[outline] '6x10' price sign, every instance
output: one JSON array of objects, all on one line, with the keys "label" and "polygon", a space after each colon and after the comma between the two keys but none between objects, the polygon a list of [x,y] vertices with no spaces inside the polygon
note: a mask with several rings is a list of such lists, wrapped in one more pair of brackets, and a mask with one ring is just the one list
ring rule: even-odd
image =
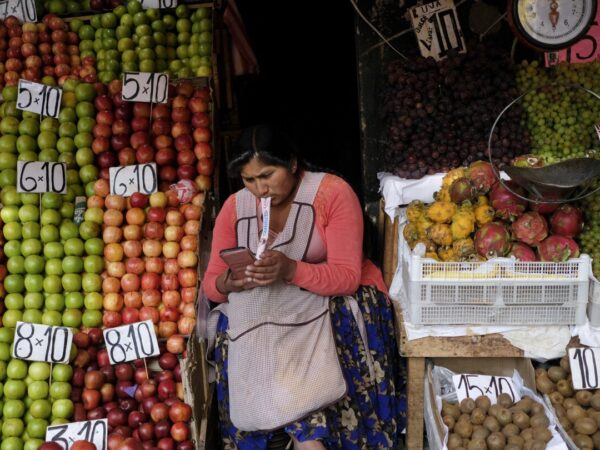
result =
[{"label": "'6x10' price sign", "polygon": [[572,382],[574,389],[597,389],[600,387],[599,372],[600,363],[599,359],[600,353],[600,348],[594,348],[580,347],[578,348],[572,348],[568,350]]},{"label": "'6x10' price sign", "polygon": [[17,161],[17,192],[22,193],[38,193],[53,192],[63,194],[67,192],[66,171],[66,163],[41,162],[29,161]]},{"label": "'6x10' price sign", "polygon": [[91,442],[95,445],[97,450],[107,450],[107,441],[108,427],[107,418],[95,420],[76,422],[66,424],[49,426],[46,429],[45,440],[49,442],[56,442],[65,450],[69,449],[75,441],[82,440]]},{"label": "'6x10' price sign", "polygon": [[485,396],[489,397],[491,402],[495,404],[499,395],[504,393],[508,394],[512,398],[513,402],[520,400],[520,396],[511,378],[507,377],[469,374],[459,374],[452,377],[459,403],[466,398],[476,398],[480,396]]},{"label": "'6x10' price sign", "polygon": [[110,167],[109,172],[110,192],[114,195],[119,195],[127,198],[136,192],[140,192],[149,195],[157,191],[158,184],[156,163],[148,163],[146,164],[116,167]]},{"label": "'6x10' price sign", "polygon": [[160,353],[154,325],[150,319],[145,321],[103,330],[104,338],[111,365],[117,364],[137,359],[141,359],[159,355]]},{"label": "'6x10' price sign", "polygon": [[60,326],[49,326],[18,321],[16,325],[12,357],[25,360],[55,363],[67,363],[69,360],[73,337],[72,331],[69,328]]},{"label": "'6x10' price sign", "polygon": [[158,103],[166,103],[168,99],[168,89],[169,79],[168,74],[164,73],[132,72],[126,72],[123,74],[122,93],[122,99],[126,101]]},{"label": "'6x10' price sign", "polygon": [[36,113],[46,117],[58,118],[60,112],[60,108],[62,96],[62,89],[33,82],[26,80],[20,79],[18,84],[17,109]]}]

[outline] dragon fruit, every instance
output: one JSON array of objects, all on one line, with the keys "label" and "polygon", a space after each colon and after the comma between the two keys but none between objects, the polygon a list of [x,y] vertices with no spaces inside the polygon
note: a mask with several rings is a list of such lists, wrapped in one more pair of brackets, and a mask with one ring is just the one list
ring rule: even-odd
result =
[{"label": "dragon fruit", "polygon": [[505,220],[513,220],[522,214],[525,210],[528,202],[525,200],[514,195],[509,189],[520,195],[524,195],[523,189],[511,182],[501,182],[499,181],[494,184],[490,193],[490,201],[492,206],[496,211],[497,218],[498,217]]},{"label": "dragon fruit", "polygon": [[571,238],[576,236],[583,230],[583,220],[582,211],[578,208],[567,204],[563,204],[554,212],[550,219],[550,223],[553,233]]},{"label": "dragon fruit", "polygon": [[519,241],[520,241],[531,246],[536,246],[548,236],[548,225],[546,219],[537,212],[527,212],[519,217],[516,221],[512,223],[512,229],[514,237]]},{"label": "dragon fruit", "polygon": [[544,166],[544,160],[537,156],[531,154],[521,155],[514,158],[511,164],[516,167],[527,168],[540,168]]},{"label": "dragon fruit", "polygon": [[557,235],[551,235],[539,244],[537,248],[540,260],[543,261],[559,262],[578,257],[580,253],[577,243],[569,237]]},{"label": "dragon fruit", "polygon": [[461,204],[464,201],[473,201],[477,193],[477,192],[472,182],[466,177],[462,177],[455,180],[451,185],[449,191],[450,197],[453,203]]},{"label": "dragon fruit", "polygon": [[505,256],[511,250],[511,241],[509,232],[504,224],[497,222],[491,222],[486,224],[485,224],[476,232],[474,242],[477,253],[489,259],[495,257]]},{"label": "dragon fruit", "polygon": [[471,164],[467,170],[466,173],[467,178],[471,181],[476,189],[481,193],[487,193],[497,180],[497,177],[492,166],[489,162],[481,161],[476,161]]},{"label": "dragon fruit", "polygon": [[533,261],[537,261],[536,255],[533,249],[527,245],[521,242],[513,242],[511,249],[507,256],[514,256],[517,260],[529,262]]}]

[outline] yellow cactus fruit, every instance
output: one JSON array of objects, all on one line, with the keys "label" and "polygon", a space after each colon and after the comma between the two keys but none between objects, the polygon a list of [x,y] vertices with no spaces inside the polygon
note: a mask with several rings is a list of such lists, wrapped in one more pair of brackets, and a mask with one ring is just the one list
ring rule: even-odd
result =
[{"label": "yellow cactus fruit", "polygon": [[474,232],[475,228],[475,219],[474,215],[470,212],[466,211],[459,211],[453,216],[452,221],[451,227],[452,235],[454,240],[467,238]]},{"label": "yellow cactus fruit", "polygon": [[417,200],[412,200],[409,204],[406,211],[407,218],[410,223],[416,223],[423,214],[425,209],[423,203]]},{"label": "yellow cactus fruit", "polygon": [[491,206],[487,205],[479,205],[474,209],[475,219],[478,227],[480,227],[487,223],[491,222],[494,218],[495,214],[494,210]]},{"label": "yellow cactus fruit", "polygon": [[417,223],[417,227],[420,239],[426,239],[427,237],[427,232],[434,224],[435,223],[428,219],[426,215],[422,215]]},{"label": "yellow cactus fruit", "polygon": [[435,252],[429,252],[425,253],[424,257],[433,259],[437,261],[440,261],[440,259],[437,253],[437,252],[433,251]]},{"label": "yellow cactus fruit", "polygon": [[459,260],[464,260],[475,254],[474,241],[470,238],[463,238],[453,242],[452,246]]},{"label": "yellow cactus fruit", "polygon": [[460,178],[465,177],[465,169],[461,167],[450,170],[443,178],[442,183],[442,187],[444,187],[449,188],[449,187],[455,180]]},{"label": "yellow cactus fruit", "polygon": [[449,223],[452,219],[457,210],[457,205],[451,202],[441,201],[437,201],[430,205],[427,211],[427,216],[432,220],[437,223]]},{"label": "yellow cactus fruit", "polygon": [[411,248],[413,248],[415,244],[415,243],[419,238],[419,232],[416,224],[412,223],[409,223],[404,226],[403,231],[403,236]]},{"label": "yellow cactus fruit", "polygon": [[426,252],[436,252],[437,250],[437,246],[435,243],[428,239],[423,239],[419,238],[415,243],[414,242],[415,246],[421,242],[424,246],[425,244]]},{"label": "yellow cactus fruit", "polygon": [[449,225],[439,223],[432,226],[428,231],[428,238],[438,245],[444,246],[448,246],[452,244],[453,240],[452,233]]},{"label": "yellow cactus fruit", "polygon": [[436,192],[434,195],[435,200],[437,201],[452,202],[449,190],[449,187],[445,187]]},{"label": "yellow cactus fruit", "polygon": [[440,247],[437,252],[440,259],[442,261],[446,262],[451,261],[455,261],[457,260],[457,256],[456,252],[452,246],[447,246],[443,247]]},{"label": "yellow cactus fruit", "polygon": [[489,203],[489,200],[487,196],[483,195],[479,195],[476,202],[477,206],[486,205],[490,204]]}]

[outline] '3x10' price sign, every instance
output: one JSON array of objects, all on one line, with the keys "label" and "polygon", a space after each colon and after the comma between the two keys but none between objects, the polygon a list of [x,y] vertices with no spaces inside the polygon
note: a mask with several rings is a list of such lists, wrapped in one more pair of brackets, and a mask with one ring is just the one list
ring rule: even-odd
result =
[{"label": "'3x10' price sign", "polygon": [[136,192],[140,192],[149,195],[157,191],[158,184],[156,163],[149,163],[145,164],[116,167],[109,168],[109,181],[111,194],[125,197],[129,197]]},{"label": "'3x10' price sign", "polygon": [[45,440],[49,442],[55,442],[61,446],[64,450],[68,450],[75,441],[82,440],[91,442],[95,445],[97,450],[107,450],[107,445],[108,423],[106,418],[96,420],[76,422],[66,424],[49,426],[46,429]]},{"label": "'3x10' price sign", "polygon": [[145,321],[103,330],[104,338],[111,365],[117,364],[137,359],[141,359],[159,355],[160,353],[154,325],[150,319]]},{"label": "'3x10' price sign", "polygon": [[39,162],[31,161],[17,161],[17,192],[22,193],[38,193],[53,192],[63,194],[67,192],[66,175],[66,163]]},{"label": "'3x10' price sign", "polygon": [[62,96],[62,89],[37,83],[22,79],[20,79],[18,84],[17,109],[30,112],[36,113],[46,117],[58,118],[60,112],[60,108]]},{"label": "'3x10' price sign", "polygon": [[168,74],[164,73],[132,72],[126,72],[123,74],[122,93],[122,99],[126,101],[139,102],[162,103],[166,103],[168,99],[168,89],[169,79]]},{"label": "'3x10' price sign", "polygon": [[37,12],[34,0],[4,0],[0,2],[0,19],[4,20],[7,16],[15,16],[21,23],[30,22],[37,22]]},{"label": "'3x10' price sign", "polygon": [[12,357],[25,360],[55,363],[67,363],[69,360],[73,337],[72,331],[69,328],[60,326],[49,326],[18,321],[16,325]]}]

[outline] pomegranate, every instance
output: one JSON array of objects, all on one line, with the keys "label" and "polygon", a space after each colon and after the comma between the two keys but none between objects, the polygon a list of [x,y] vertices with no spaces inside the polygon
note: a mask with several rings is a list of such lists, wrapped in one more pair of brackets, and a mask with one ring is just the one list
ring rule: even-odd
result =
[{"label": "pomegranate", "polygon": [[465,201],[470,201],[474,199],[477,193],[477,191],[474,186],[472,182],[466,177],[462,177],[455,180],[451,185],[449,191],[450,197],[453,202],[459,204]]},{"label": "pomegranate", "polygon": [[508,188],[521,195],[524,195],[524,191],[514,183],[510,182],[503,182],[509,187],[507,188],[502,182],[496,182],[492,188],[490,195],[491,206],[496,210],[496,215],[505,220],[513,220],[524,212],[527,205],[527,201],[520,198],[513,194]]},{"label": "pomegranate", "polygon": [[491,258],[504,256],[511,250],[511,242],[510,235],[507,228],[503,223],[495,222],[491,222],[482,226],[476,233],[474,241],[475,247],[478,254],[487,258]]},{"label": "pomegranate", "polygon": [[554,212],[550,219],[550,223],[552,231],[555,234],[568,237],[575,237],[583,230],[583,218],[581,210],[578,208],[567,204],[563,204]]},{"label": "pomegranate", "polygon": [[577,243],[569,237],[557,235],[551,235],[539,244],[538,249],[537,247],[540,260],[543,261],[559,262],[568,260],[570,258],[575,258],[579,256],[579,249]]},{"label": "pomegranate", "polygon": [[537,261],[536,255],[532,248],[525,244],[521,242],[514,242],[508,255],[506,256],[514,256],[517,260],[522,261]]},{"label": "pomegranate", "polygon": [[481,161],[476,161],[469,166],[466,173],[467,177],[473,184],[475,188],[481,193],[487,193],[495,183],[497,179],[496,175],[492,166],[489,162]]},{"label": "pomegranate", "polygon": [[546,219],[537,212],[527,212],[519,217],[512,225],[513,234],[516,239],[531,246],[536,246],[548,236],[548,227]]}]

